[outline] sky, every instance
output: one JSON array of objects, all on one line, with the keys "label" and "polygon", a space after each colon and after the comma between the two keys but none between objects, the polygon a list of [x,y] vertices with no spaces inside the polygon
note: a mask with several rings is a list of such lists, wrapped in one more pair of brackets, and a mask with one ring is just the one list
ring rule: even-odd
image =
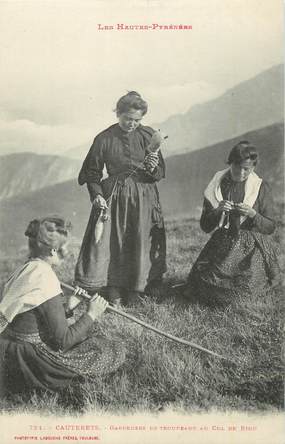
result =
[{"label": "sky", "polygon": [[[34,151],[40,153],[62,154],[70,148],[90,143],[96,134],[116,121],[114,110],[117,100],[129,90],[137,90],[147,101],[150,107],[143,123],[161,122],[173,114],[184,113],[192,106],[215,98],[231,87],[273,66],[283,62],[282,32],[283,20],[283,1],[275,0],[168,0],[34,0],[0,1],[0,59],[1,71],[0,94],[0,154],[18,151]],[[127,25],[192,25],[192,30],[116,30],[117,23]],[[109,30],[98,30],[98,25],[113,27]]]}]

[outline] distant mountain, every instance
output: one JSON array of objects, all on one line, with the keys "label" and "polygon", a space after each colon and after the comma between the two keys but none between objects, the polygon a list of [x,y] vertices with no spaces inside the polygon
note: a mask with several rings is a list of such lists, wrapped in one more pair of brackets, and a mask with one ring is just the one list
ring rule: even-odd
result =
[{"label": "distant mountain", "polygon": [[69,149],[64,153],[65,155],[66,156],[75,159],[80,159],[82,162],[86,156],[93,141],[88,142],[90,143],[83,144],[79,146],[74,147]]},{"label": "distant mountain", "polygon": [[80,161],[64,157],[48,155],[39,155],[28,152],[5,155],[0,157],[0,199],[8,198],[16,195],[29,193],[31,191],[37,190],[51,185],[64,182],[77,176],[80,166]]},{"label": "distant mountain", "polygon": [[[244,134],[236,138],[225,141],[194,152],[171,157],[167,159],[167,178],[159,184],[162,205],[165,216],[178,217],[185,213],[199,216],[203,198],[203,190],[210,179],[217,170],[225,168],[225,164],[229,151],[238,140],[248,139],[259,148],[261,160],[257,170],[272,186],[276,198],[281,200],[283,193],[283,168],[284,162],[283,141],[284,137],[283,124],[280,123]],[[25,196],[20,196],[4,200],[0,203],[0,242],[2,246],[2,253],[16,251],[20,246],[25,244],[25,239],[23,233],[28,222],[34,217],[49,214],[61,214],[70,219],[74,227],[74,235],[81,240],[89,217],[90,204],[86,188],[78,186],[75,179],[67,182],[44,188],[30,193]]]},{"label": "distant mountain", "polygon": [[169,136],[167,144],[166,156],[195,150],[269,125],[283,121],[284,106],[283,99],[283,89],[284,69],[283,65],[278,65],[261,73],[255,77],[243,82],[227,91],[221,96],[213,100],[191,107],[187,113],[172,116],[165,121],[154,125],[155,128],[159,128]]},{"label": "distant mountain", "polygon": [[[284,106],[283,101],[283,87],[284,65],[277,65],[248,80],[241,83],[228,90],[222,95],[210,101],[190,107],[189,111],[183,114],[177,114],[170,117],[165,121],[151,125],[155,128],[159,128],[169,136],[164,152],[165,157],[195,150],[235,137],[241,134],[283,121]],[[70,149],[65,152],[66,156],[83,160],[91,146],[92,140],[87,143]]]}]

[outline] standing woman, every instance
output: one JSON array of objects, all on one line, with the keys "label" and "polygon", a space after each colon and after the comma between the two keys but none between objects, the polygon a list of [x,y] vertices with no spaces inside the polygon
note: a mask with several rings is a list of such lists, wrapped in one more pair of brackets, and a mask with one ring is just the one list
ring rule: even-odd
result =
[{"label": "standing woman", "polygon": [[[92,208],[75,271],[75,283],[92,293],[100,288],[107,286],[108,297],[110,301],[116,304],[135,301],[143,291],[150,292],[159,285],[166,268],[165,260],[166,254],[165,229],[156,182],[165,177],[165,165],[159,148],[163,138],[150,127],[141,125],[141,121],[147,110],[147,104],[137,92],[132,91],[120,98],[115,106],[118,122],[97,135],[84,162],[78,178],[80,186],[86,183],[89,192]],[[102,180],[104,165],[109,178]]]},{"label": "standing woman", "polygon": [[201,252],[188,277],[188,282],[183,295],[191,301],[195,301],[213,305],[226,304],[238,296],[246,297],[252,295],[261,296],[268,289],[274,278],[277,267],[276,255],[269,235],[273,233],[276,225],[273,216],[273,203],[268,184],[261,179],[254,171],[258,160],[258,153],[255,147],[246,141],[240,141],[231,151],[228,158],[229,168],[216,173],[205,190],[203,210],[200,222],[202,230],[207,233],[214,231],[210,239]]}]

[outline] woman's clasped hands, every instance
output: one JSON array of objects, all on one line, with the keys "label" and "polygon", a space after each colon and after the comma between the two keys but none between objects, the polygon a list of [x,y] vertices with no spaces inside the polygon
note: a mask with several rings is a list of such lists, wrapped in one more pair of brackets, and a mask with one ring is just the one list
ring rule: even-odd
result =
[{"label": "woman's clasped hands", "polygon": [[74,292],[68,299],[68,310],[72,310],[76,308],[82,300],[82,298],[89,299],[89,304],[87,314],[94,320],[100,317],[109,305],[107,301],[97,293],[90,298],[87,292],[83,289],[77,286]]},{"label": "woman's clasped hands", "polygon": [[221,201],[220,201],[218,206],[216,210],[220,213],[224,212],[228,212],[234,209],[234,205],[233,202],[227,200],[223,200]]},{"label": "woman's clasped hands", "polygon": [[254,218],[256,214],[256,211],[251,207],[249,205],[242,202],[238,203],[234,203],[230,201],[226,200],[221,200],[216,210],[221,213],[223,212],[227,213],[231,211],[235,211],[242,216],[251,217],[249,218]]}]

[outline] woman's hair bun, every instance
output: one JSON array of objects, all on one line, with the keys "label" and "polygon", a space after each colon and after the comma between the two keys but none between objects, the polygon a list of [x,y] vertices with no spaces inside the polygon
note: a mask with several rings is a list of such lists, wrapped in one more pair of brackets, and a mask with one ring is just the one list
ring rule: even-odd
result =
[{"label": "woman's hair bun", "polygon": [[134,91],[128,91],[128,95],[131,95],[136,96],[140,98],[141,98],[141,96],[138,92]]},{"label": "woman's hair bun", "polygon": [[31,221],[30,222],[25,232],[25,236],[29,237],[30,238],[34,238],[38,235],[40,223],[40,221],[39,219],[35,219]]},{"label": "woman's hair bun", "polygon": [[128,91],[128,93],[121,97],[118,101],[116,105],[116,109],[117,115],[119,115],[125,112],[127,112],[131,109],[139,110],[142,112],[142,116],[146,114],[148,107],[147,103],[146,101],[142,99],[141,95],[136,91]]}]

